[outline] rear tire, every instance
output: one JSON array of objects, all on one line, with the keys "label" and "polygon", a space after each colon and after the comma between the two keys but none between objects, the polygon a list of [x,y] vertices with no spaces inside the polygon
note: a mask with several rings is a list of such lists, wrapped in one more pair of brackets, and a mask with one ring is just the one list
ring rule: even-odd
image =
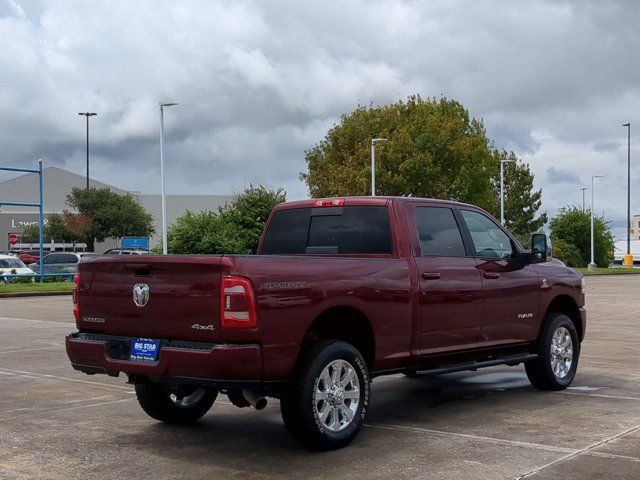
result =
[{"label": "rear tire", "polygon": [[580,345],[576,329],[572,321],[567,315],[556,313],[549,313],[539,335],[537,349],[538,358],[525,363],[525,370],[532,385],[539,389],[555,391],[567,388],[574,379],[577,368],[580,350]]},{"label": "rear tire", "polygon": [[330,450],[344,447],[355,438],[363,424],[368,409],[370,380],[367,366],[360,352],[351,344],[340,341],[323,341],[318,342],[309,349],[303,357],[292,382],[281,398],[281,411],[286,428],[295,440],[313,450]]},{"label": "rear tire", "polygon": [[150,417],[163,422],[173,424],[187,424],[194,423],[209,411],[216,399],[218,390],[191,386],[170,387],[166,384],[149,382],[151,383],[140,383],[135,385],[136,396],[141,407]]}]

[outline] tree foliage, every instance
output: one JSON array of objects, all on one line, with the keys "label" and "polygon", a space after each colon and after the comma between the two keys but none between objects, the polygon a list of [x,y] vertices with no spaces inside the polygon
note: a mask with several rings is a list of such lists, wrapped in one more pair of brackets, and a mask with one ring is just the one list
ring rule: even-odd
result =
[{"label": "tree foliage", "polygon": [[[554,255],[564,261],[567,265],[585,267],[590,261],[590,210],[584,212],[576,206],[567,206],[560,209],[558,215],[551,219],[550,224],[552,244],[554,249]],[[610,229],[610,223],[603,218],[595,216],[594,221],[594,259],[597,265],[604,267],[608,266],[612,260],[614,248],[614,238]]]},{"label": "tree foliage", "polygon": [[70,219],[70,226],[75,232],[80,234],[89,251],[93,251],[95,241],[103,241],[107,238],[120,238],[124,236],[149,236],[154,232],[152,215],[148,212],[130,195],[120,195],[105,187],[98,189],[94,188],[88,189],[74,188],[67,198],[67,204],[77,210],[83,220]]},{"label": "tree foliage", "polygon": [[251,185],[243,192],[235,196],[232,202],[219,208],[217,212],[206,211],[197,213],[187,211],[172,224],[168,232],[168,244],[169,252],[173,254],[251,254],[256,252],[261,235],[269,215],[274,206],[285,201],[285,192],[281,189],[274,190],[261,186],[255,187]]},{"label": "tree foliage", "polygon": [[39,242],[39,227],[36,223],[31,225],[28,225],[23,228],[21,235],[21,243],[35,243]]},{"label": "tree foliage", "polygon": [[[55,242],[75,243],[84,241],[91,224],[91,218],[85,215],[73,213],[67,210],[63,210],[62,214],[56,213],[52,213],[48,218],[43,231],[43,239],[44,243]],[[23,229],[21,241],[25,243],[37,243],[39,240],[39,229],[38,225],[29,225]]]},{"label": "tree foliage", "polygon": [[68,242],[81,241],[81,238],[75,238],[66,224],[63,215],[56,213],[54,213],[49,216],[48,221],[44,228],[43,238],[45,243],[52,241],[56,242]]},{"label": "tree foliage", "polygon": [[343,115],[338,123],[331,128],[321,142],[305,152],[308,171],[301,173],[300,178],[307,184],[311,196],[315,198],[354,195],[369,195],[371,191],[370,147],[372,137],[382,137],[388,140],[376,146],[376,194],[453,199],[481,206],[497,217],[499,213],[499,180],[500,160],[507,158],[518,161],[515,165],[508,164],[505,195],[508,224],[516,234],[527,235],[537,230],[546,222],[546,215],[535,216],[540,208],[541,190],[533,191],[533,176],[528,165],[519,161],[514,153],[497,150],[487,136],[482,120],[471,118],[468,112],[459,102],[445,98],[424,100],[419,96],[411,96],[407,100],[384,106],[359,107],[351,113]]}]

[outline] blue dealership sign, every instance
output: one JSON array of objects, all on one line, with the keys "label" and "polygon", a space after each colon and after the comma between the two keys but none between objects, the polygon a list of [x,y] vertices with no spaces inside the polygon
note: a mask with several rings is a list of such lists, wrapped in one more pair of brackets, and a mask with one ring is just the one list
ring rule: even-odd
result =
[{"label": "blue dealership sign", "polygon": [[123,237],[121,241],[121,248],[125,249],[140,250],[149,250],[149,237]]}]

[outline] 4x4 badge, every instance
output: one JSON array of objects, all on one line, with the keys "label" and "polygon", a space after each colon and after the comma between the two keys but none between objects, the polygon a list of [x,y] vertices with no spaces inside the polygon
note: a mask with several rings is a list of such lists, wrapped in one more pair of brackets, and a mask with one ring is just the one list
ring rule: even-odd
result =
[{"label": "4x4 badge", "polygon": [[138,283],[133,286],[133,300],[135,304],[139,307],[144,307],[148,302],[150,289],[148,285],[144,283]]}]

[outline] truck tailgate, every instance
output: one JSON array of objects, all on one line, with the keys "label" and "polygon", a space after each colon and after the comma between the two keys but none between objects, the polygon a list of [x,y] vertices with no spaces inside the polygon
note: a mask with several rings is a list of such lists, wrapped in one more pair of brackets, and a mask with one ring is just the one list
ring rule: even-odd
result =
[{"label": "truck tailgate", "polygon": [[[219,288],[222,256],[117,256],[101,256],[83,260],[79,266],[80,282],[78,288],[79,315],[77,325],[80,331],[159,339],[174,339],[204,342],[211,342],[219,339]],[[134,288],[137,284],[142,293],[148,289],[148,299],[145,305],[137,305],[134,299]],[[144,303],[144,294],[138,296],[138,303]]]}]

